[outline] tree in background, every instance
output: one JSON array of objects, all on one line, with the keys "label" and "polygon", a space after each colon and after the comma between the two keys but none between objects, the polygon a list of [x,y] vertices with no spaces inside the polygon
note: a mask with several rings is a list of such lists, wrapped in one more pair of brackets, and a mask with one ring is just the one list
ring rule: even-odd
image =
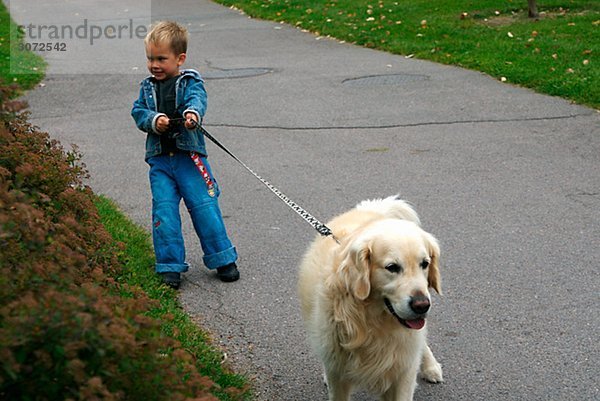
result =
[{"label": "tree in background", "polygon": [[539,14],[537,8],[536,0],[528,0],[528,14],[529,18],[539,18]]}]

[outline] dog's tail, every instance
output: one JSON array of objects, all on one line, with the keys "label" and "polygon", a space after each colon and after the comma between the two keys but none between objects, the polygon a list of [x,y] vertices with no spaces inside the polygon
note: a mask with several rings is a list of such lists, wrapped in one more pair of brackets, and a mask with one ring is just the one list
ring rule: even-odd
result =
[{"label": "dog's tail", "polygon": [[376,199],[363,201],[355,207],[360,210],[370,211],[381,214],[389,218],[396,218],[411,221],[419,225],[420,225],[420,220],[417,214],[411,206],[405,201],[400,199],[398,194],[382,199]]}]

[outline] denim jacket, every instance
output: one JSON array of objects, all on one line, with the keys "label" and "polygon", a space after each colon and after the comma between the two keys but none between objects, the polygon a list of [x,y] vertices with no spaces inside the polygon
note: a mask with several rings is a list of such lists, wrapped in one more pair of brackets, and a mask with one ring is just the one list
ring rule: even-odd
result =
[{"label": "denim jacket", "polygon": [[[159,117],[164,114],[157,111],[155,79],[152,77],[148,77],[141,82],[139,98],[134,102],[131,114],[138,128],[147,133],[145,160],[161,153],[160,135],[156,129],[156,122]],[[200,123],[207,109],[207,96],[204,86],[204,82],[199,73],[192,69],[183,69],[176,83],[176,111],[183,116],[189,111],[196,114]],[[204,136],[198,128],[189,130],[181,124],[179,128],[179,134],[176,138],[177,149],[196,152],[206,157],[206,150]]]}]

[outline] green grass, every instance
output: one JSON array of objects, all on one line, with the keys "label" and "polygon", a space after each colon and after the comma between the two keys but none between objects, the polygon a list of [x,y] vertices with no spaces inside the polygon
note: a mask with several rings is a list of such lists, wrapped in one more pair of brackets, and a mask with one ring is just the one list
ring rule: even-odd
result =
[{"label": "green grass", "polygon": [[482,71],[498,79],[600,109],[600,0],[538,0],[538,9],[542,15],[538,21],[527,18],[527,0],[283,0],[216,0],[223,4],[237,7],[253,17],[285,22],[324,36],[330,36],[348,42],[389,52]]},{"label": "green grass", "polygon": [[21,90],[30,89],[40,82],[44,75],[46,64],[43,58],[31,52],[23,51],[19,51],[19,45],[23,43],[21,34],[20,34],[16,24],[12,20],[4,3],[0,3],[0,77],[7,83],[16,83]]},{"label": "green grass", "polygon": [[[248,398],[247,381],[243,376],[235,374],[225,369],[222,364],[222,354],[210,345],[210,339],[190,318],[181,307],[177,299],[177,292],[161,284],[160,280],[154,272],[154,256],[149,234],[144,230],[130,221],[109,198],[99,196],[96,203],[103,224],[115,240],[123,244],[119,257],[124,265],[124,269],[116,279],[120,282],[125,283],[129,286],[142,288],[151,299],[156,300],[156,305],[148,312],[149,316],[159,319],[162,324],[162,329],[165,334],[178,340],[184,348],[197,358],[200,372],[208,376],[223,388],[234,387],[246,392],[245,398]],[[237,399],[224,392],[215,394],[222,400]],[[130,296],[125,292],[122,296]]]}]

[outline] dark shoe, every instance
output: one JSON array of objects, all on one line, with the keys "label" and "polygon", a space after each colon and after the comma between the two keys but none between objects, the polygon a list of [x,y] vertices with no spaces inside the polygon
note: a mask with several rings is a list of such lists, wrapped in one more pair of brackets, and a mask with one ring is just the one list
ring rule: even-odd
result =
[{"label": "dark shoe", "polygon": [[226,282],[233,282],[239,280],[240,274],[235,263],[231,263],[222,267],[217,268],[217,276],[221,281]]},{"label": "dark shoe", "polygon": [[174,289],[178,289],[180,285],[181,281],[181,276],[179,272],[165,272],[163,273],[159,273],[162,279],[163,283],[170,287]]}]

